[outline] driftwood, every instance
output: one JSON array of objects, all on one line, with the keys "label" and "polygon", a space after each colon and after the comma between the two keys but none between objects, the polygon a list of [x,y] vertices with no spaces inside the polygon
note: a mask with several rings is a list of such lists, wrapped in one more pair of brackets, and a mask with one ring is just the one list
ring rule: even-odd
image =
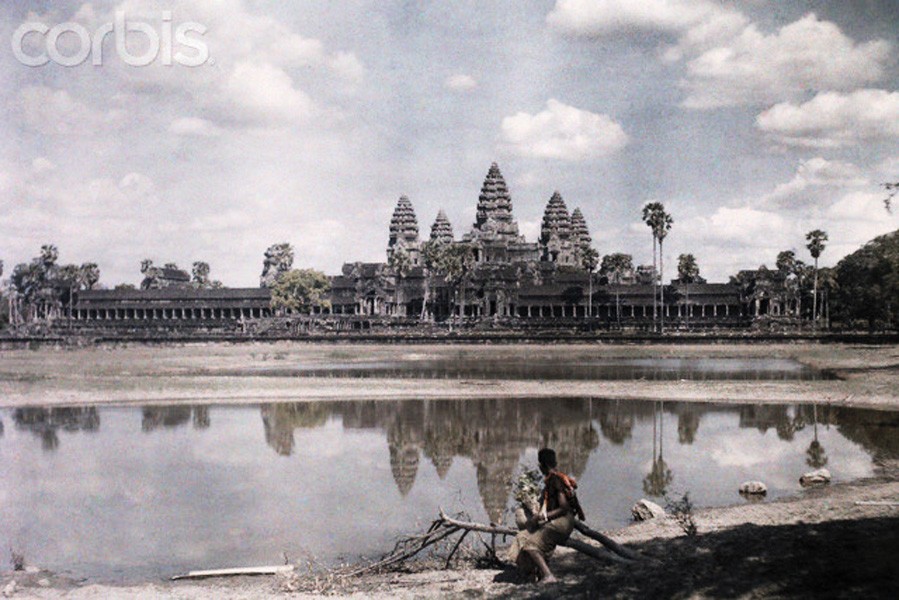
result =
[{"label": "driftwood", "polygon": [[[575,521],[575,529],[584,535],[602,544],[608,551],[575,539],[570,539],[560,545],[569,547],[597,559],[609,559],[621,562],[626,562],[643,559],[642,556],[622,546],[607,536],[592,529],[581,521]],[[512,528],[461,521],[448,517],[441,509],[440,514],[440,520],[459,529],[504,535],[516,535],[519,531]]]},{"label": "driftwood", "polygon": [[582,534],[600,543],[616,555],[632,560],[641,560],[643,557],[639,554],[622,546],[607,536],[599,532],[594,530],[581,521],[576,520],[574,526],[575,529]]},{"label": "driftwood", "polygon": [[279,565],[277,566],[267,566],[240,568],[231,568],[191,571],[186,574],[173,576],[171,580],[190,579],[196,579],[213,577],[234,576],[259,575],[269,575],[292,572],[295,566],[289,565]]},{"label": "driftwood", "polygon": [[863,506],[899,506],[899,501],[855,501],[853,504]]}]

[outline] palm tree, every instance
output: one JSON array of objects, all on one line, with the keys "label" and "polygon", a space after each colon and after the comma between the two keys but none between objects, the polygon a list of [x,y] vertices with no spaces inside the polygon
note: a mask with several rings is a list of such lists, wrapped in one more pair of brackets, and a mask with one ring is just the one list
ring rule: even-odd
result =
[{"label": "palm tree", "polygon": [[656,248],[657,240],[655,223],[657,219],[658,212],[664,209],[662,204],[657,202],[651,202],[644,205],[642,212],[642,219],[645,224],[650,227],[653,237],[653,274],[654,278],[653,287],[653,329],[655,332],[657,315],[656,300],[656,286],[655,275],[657,262],[656,253]]},{"label": "palm tree", "polygon": [[88,290],[92,290],[98,284],[100,277],[100,271],[98,265],[92,262],[82,263],[79,269],[83,286]]},{"label": "palm tree", "polygon": [[[409,254],[401,247],[397,247],[390,255],[388,262],[388,266],[393,270],[396,276],[396,280],[394,302],[398,309],[400,305],[400,299],[403,281],[412,269],[412,263]],[[406,316],[404,311],[402,316]]]},{"label": "palm tree", "polygon": [[[665,211],[664,206],[660,203],[656,202],[648,204],[644,209],[644,219],[652,229],[654,238],[658,242],[659,258],[659,272],[657,280],[660,285],[660,333],[664,333],[664,286],[661,285],[664,279],[663,244],[665,238],[673,225],[673,220],[670,214]],[[647,221],[647,208],[650,208],[649,213]]]},{"label": "palm tree", "polygon": [[817,295],[818,273],[818,259],[825,249],[825,244],[828,240],[827,232],[817,229],[806,234],[807,248],[814,259],[813,309],[812,315],[813,325],[814,329],[817,325]]},{"label": "palm tree", "polygon": [[586,244],[581,250],[580,256],[581,260],[581,264],[588,273],[589,286],[588,299],[588,306],[587,317],[593,317],[593,274],[598,265],[599,259],[598,251]]},{"label": "palm tree", "polygon": [[424,268],[424,277],[425,281],[424,290],[424,297],[420,317],[421,321],[425,319],[428,313],[428,306],[431,301],[431,280],[432,274],[439,266],[444,245],[439,240],[428,240],[421,245],[421,252],[422,264]]},{"label": "palm tree", "polygon": [[620,293],[619,286],[625,274],[633,270],[633,263],[631,255],[620,253],[614,253],[603,257],[600,272],[607,277],[608,281],[616,285],[616,322],[620,328]]}]

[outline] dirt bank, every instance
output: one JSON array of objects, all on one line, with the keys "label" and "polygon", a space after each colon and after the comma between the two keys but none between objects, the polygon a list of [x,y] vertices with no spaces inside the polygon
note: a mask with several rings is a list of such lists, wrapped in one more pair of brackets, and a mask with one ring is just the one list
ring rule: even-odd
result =
[{"label": "dirt bank", "polygon": [[[899,347],[802,344],[683,345],[536,345],[490,346],[315,345],[281,342],[237,345],[219,344],[166,347],[128,346],[63,350],[51,349],[0,351],[0,406],[47,405],[53,404],[206,403],[293,401],[337,399],[396,399],[518,397],[604,397],[626,399],[732,402],[812,402],[862,406],[899,408]],[[788,358],[838,375],[840,380],[800,381],[648,381],[567,381],[454,379],[430,379],[425,386],[420,379],[377,379],[377,385],[368,385],[357,379],[289,376],[290,368],[378,361],[479,360],[488,358],[561,363],[585,360],[651,358]]]}]

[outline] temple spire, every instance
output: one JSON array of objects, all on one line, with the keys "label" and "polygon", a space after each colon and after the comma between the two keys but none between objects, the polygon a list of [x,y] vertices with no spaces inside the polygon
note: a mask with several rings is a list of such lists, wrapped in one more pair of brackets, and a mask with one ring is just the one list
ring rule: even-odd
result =
[{"label": "temple spire", "polygon": [[454,240],[454,235],[452,226],[444,211],[441,209],[438,213],[436,218],[431,228],[430,236],[430,240],[441,243],[452,243]]},{"label": "temple spire", "polygon": [[419,229],[416,215],[412,204],[408,197],[404,195],[399,198],[390,222],[387,254],[389,259],[397,248],[401,248],[410,255],[413,264],[418,264],[418,252],[420,248]]},{"label": "temple spire", "polygon": [[512,213],[512,201],[505,181],[498,166],[494,161],[489,168],[480,193],[477,208],[475,229],[479,231],[489,230],[501,237],[518,238],[518,227]]}]

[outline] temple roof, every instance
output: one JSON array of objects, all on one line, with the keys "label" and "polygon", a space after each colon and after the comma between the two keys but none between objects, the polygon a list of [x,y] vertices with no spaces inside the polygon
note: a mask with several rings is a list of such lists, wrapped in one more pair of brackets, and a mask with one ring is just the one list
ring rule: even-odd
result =
[{"label": "temple roof", "polygon": [[419,231],[418,224],[413,205],[407,196],[404,195],[399,198],[391,219],[389,230],[389,248],[399,244],[403,246],[417,243],[419,240]]},{"label": "temple roof", "polygon": [[82,290],[77,293],[79,301],[116,300],[136,300],[205,299],[213,300],[222,299],[251,299],[268,301],[271,297],[271,291],[267,288],[213,288],[209,289],[188,287],[168,287],[164,288],[140,290],[136,289],[90,290]]},{"label": "temple roof", "polygon": [[442,209],[438,213],[436,218],[431,228],[430,236],[430,240],[442,243],[450,243],[454,241],[454,235],[451,223]]}]

